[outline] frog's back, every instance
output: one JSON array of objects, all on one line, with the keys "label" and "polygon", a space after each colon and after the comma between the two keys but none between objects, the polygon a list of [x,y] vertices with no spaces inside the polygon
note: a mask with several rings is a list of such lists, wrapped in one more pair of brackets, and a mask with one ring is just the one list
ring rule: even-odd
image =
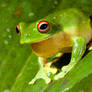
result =
[{"label": "frog's back", "polygon": [[62,30],[60,30],[70,35],[71,37],[78,36],[84,37],[87,41],[87,44],[92,37],[92,32],[90,20],[88,16],[81,11],[77,9],[73,8],[69,9],[62,11],[57,12],[53,14],[53,16],[52,21],[56,24],[60,25],[62,28]]}]

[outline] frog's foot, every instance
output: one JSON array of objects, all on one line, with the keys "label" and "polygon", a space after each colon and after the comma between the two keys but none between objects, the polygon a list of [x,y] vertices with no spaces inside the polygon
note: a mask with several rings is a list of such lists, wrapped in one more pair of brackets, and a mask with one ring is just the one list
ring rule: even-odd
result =
[{"label": "frog's foot", "polygon": [[50,62],[46,64],[44,68],[44,72],[48,75],[49,73],[56,74],[57,72],[57,68],[51,67],[51,66],[53,62]]},{"label": "frog's foot", "polygon": [[55,74],[57,71],[57,69],[56,68],[52,68],[50,67],[52,63],[47,63],[43,68],[42,66],[36,75],[35,78],[31,80],[32,81],[28,83],[30,84],[34,84],[36,80],[40,79],[44,79],[46,83],[47,84],[51,82],[51,79],[49,77],[49,73]]},{"label": "frog's foot", "polygon": [[38,73],[37,74],[34,79],[30,80],[32,81],[28,83],[30,84],[34,84],[36,81],[36,80],[40,79],[44,79],[47,84],[50,83],[51,79],[47,76],[48,75],[44,73],[44,69],[40,69]]},{"label": "frog's foot", "polygon": [[63,66],[61,72],[54,76],[54,80],[57,80],[64,77],[72,68],[72,66],[68,65],[67,66]]}]

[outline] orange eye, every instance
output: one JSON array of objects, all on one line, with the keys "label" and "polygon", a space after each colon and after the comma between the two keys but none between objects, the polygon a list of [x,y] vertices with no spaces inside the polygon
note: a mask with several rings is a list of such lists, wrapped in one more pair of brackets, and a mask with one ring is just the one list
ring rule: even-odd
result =
[{"label": "orange eye", "polygon": [[41,33],[47,33],[49,31],[50,27],[49,23],[46,21],[40,21],[37,25],[38,31]]},{"label": "orange eye", "polygon": [[19,23],[16,28],[17,35],[18,33],[20,36],[20,30]]}]

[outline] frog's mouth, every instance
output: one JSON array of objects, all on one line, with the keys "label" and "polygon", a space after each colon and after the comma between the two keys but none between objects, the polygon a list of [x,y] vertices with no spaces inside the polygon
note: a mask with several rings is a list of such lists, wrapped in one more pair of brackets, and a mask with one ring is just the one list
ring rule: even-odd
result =
[{"label": "frog's mouth", "polygon": [[70,40],[70,36],[67,34],[63,32],[60,32],[58,33],[48,37],[44,38],[43,39],[32,42],[30,43],[33,44],[43,42],[50,39],[56,40],[59,39],[65,40],[63,39],[69,38]]}]

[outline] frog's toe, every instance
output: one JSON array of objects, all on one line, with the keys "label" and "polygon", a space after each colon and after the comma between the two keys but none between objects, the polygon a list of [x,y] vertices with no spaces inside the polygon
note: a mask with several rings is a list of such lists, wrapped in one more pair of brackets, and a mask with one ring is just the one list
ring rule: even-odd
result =
[{"label": "frog's toe", "polygon": [[92,46],[91,47],[90,45],[89,50],[92,50]]},{"label": "frog's toe", "polygon": [[47,75],[49,73],[56,74],[57,72],[57,68],[51,67],[51,63],[52,65],[51,61],[50,63],[47,63],[44,69],[44,71]]},{"label": "frog's toe", "polygon": [[64,77],[71,69],[73,67],[71,67],[67,65],[68,66],[63,66],[61,70],[61,72],[54,76],[54,80],[57,80]]},{"label": "frog's toe", "polygon": [[68,72],[69,66],[67,65],[62,67],[62,71],[66,72],[67,70]]},{"label": "frog's toe", "polygon": [[45,74],[43,69],[40,69],[38,73],[36,74],[35,78],[30,81],[29,83],[30,85],[35,83],[38,79],[44,79],[46,83],[47,84],[51,82],[51,79]]},{"label": "frog's toe", "polygon": [[65,73],[61,72],[60,73],[54,76],[54,80],[57,80],[64,77],[65,75]]},{"label": "frog's toe", "polygon": [[36,80],[40,79],[44,79],[46,84],[47,84],[51,82],[51,79],[49,77],[49,73],[55,74],[57,71],[57,70],[58,69],[54,68],[49,67],[52,65],[49,63],[47,64],[46,65],[46,66],[42,68],[40,68],[40,69],[36,75],[34,79],[30,80],[32,81],[28,83],[30,84],[34,84],[36,81]]}]

